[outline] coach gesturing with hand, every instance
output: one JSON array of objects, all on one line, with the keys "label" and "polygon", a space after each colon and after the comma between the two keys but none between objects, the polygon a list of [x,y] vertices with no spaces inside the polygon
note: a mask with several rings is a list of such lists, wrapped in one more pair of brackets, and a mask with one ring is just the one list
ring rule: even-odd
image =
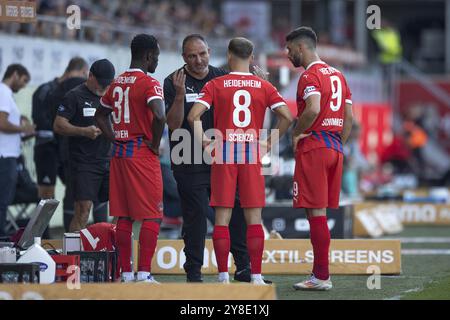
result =
[{"label": "coach gesturing with hand", "polygon": [[[211,170],[210,165],[204,162],[194,163],[194,152],[191,152],[191,157],[189,163],[184,162],[176,164],[171,156],[173,171],[181,201],[183,217],[182,237],[184,241],[186,260],[184,267],[188,282],[202,282],[201,268],[203,264],[203,260],[207,227],[207,218],[212,212],[209,202],[211,192],[210,175]],[[167,77],[164,82],[164,92],[167,114],[167,121],[170,136],[179,128],[187,130],[191,133],[191,151],[194,151],[194,139],[193,132],[187,120],[187,116],[199,94],[207,82],[217,77],[225,75],[227,71],[209,65],[210,50],[205,40],[201,35],[195,34],[186,37],[183,42],[182,53],[185,65]],[[231,249],[236,265],[236,272],[233,278],[238,281],[250,282],[250,263],[246,243],[246,225],[242,209],[237,198],[230,223]],[[201,118],[204,130],[213,128],[213,112],[207,112]],[[171,139],[170,144],[171,150],[183,141],[176,142]]]}]

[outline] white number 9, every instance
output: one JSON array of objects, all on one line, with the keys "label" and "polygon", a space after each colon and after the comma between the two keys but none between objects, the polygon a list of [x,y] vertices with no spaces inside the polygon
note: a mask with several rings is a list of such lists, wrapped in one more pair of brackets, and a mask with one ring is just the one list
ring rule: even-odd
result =
[{"label": "white number 9", "polygon": [[[331,76],[330,79],[331,83],[332,95],[330,105],[331,110],[334,111],[338,111],[340,108],[342,104],[342,85],[340,80],[338,76]],[[333,103],[336,98],[336,104]]]}]

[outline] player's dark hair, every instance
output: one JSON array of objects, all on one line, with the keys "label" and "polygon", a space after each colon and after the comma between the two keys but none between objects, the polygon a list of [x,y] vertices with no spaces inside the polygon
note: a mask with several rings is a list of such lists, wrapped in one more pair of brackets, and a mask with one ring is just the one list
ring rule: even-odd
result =
[{"label": "player's dark hair", "polygon": [[206,46],[208,46],[208,45],[205,39],[202,35],[198,34],[191,34],[187,36],[183,39],[182,46],[182,53],[184,54],[187,43],[193,40],[199,40],[205,43]]},{"label": "player's dark hair", "polygon": [[298,28],[297,28],[289,33],[286,37],[286,42],[288,42],[296,40],[307,40],[311,48],[316,48],[317,40],[317,36],[313,29],[309,27],[303,26]]},{"label": "player's dark hair", "polygon": [[242,37],[238,37],[233,39],[229,42],[228,49],[232,54],[242,59],[246,59],[250,57],[252,55],[254,47],[252,42],[251,41],[247,39]]},{"label": "player's dark hair", "polygon": [[88,65],[87,61],[80,57],[73,57],[69,62],[66,68],[65,72],[78,71],[88,67]]},{"label": "player's dark hair", "polygon": [[17,72],[20,77],[24,76],[25,74],[29,79],[30,77],[30,75],[28,71],[23,65],[19,64],[12,64],[8,66],[4,74],[3,80],[8,79],[16,72]]},{"label": "player's dark hair", "polygon": [[153,52],[157,50],[158,48],[158,42],[156,38],[152,35],[144,34],[138,34],[132,39],[130,47],[131,47],[131,52],[132,60],[142,60],[149,52]]}]

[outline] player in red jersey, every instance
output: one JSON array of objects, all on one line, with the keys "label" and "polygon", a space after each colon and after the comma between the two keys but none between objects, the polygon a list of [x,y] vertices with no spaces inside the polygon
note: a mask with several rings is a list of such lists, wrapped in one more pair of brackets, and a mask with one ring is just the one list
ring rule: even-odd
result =
[{"label": "player in red jersey", "polygon": [[[235,201],[236,188],[238,187],[241,205],[244,210],[247,226],[247,244],[250,257],[252,283],[264,285],[261,273],[262,256],[264,247],[264,234],[261,222],[261,211],[265,204],[265,187],[258,150],[259,131],[263,128],[264,117],[268,107],[273,110],[279,119],[277,127],[280,136],[284,134],[292,122],[292,117],[285,102],[274,86],[249,72],[250,64],[253,58],[253,44],[245,38],[235,38],[230,41],[228,48],[228,63],[232,73],[213,79],[206,84],[188,116],[188,120],[194,129],[197,141],[203,141],[203,146],[208,145],[209,141],[205,139],[200,118],[205,112],[214,106],[214,127],[220,134],[218,145],[215,149],[215,160],[211,168],[211,194],[210,205],[215,208],[215,225],[213,233],[213,241],[219,272],[219,282],[229,283],[228,266],[228,257],[230,249],[230,239],[228,227]],[[267,144],[269,149],[274,142],[270,135]]]},{"label": "player in red jersey", "polygon": [[[132,58],[130,69],[118,76],[111,85],[107,92],[101,99],[102,108],[97,110],[96,119],[101,130],[113,144],[110,171],[110,207],[111,215],[118,218],[116,233],[116,241],[122,273],[122,281],[129,282],[134,280],[134,274],[131,269],[131,239],[133,220],[142,221],[139,239],[139,260],[137,281],[157,283],[151,275],[151,263],[155,250],[163,212],[163,189],[158,150],[165,123],[165,112],[163,98],[163,91],[158,81],[147,74],[155,72],[158,62],[159,46],[155,37],[144,34],[139,34],[131,41],[131,54]],[[113,122],[111,128],[110,117],[111,113]]]},{"label": "player in red jersey", "polygon": [[299,80],[297,92],[298,120],[293,133],[294,150],[296,161],[293,190],[293,204],[295,208],[305,208],[310,227],[310,233],[314,256],[314,264],[310,279],[293,285],[295,289],[316,290],[328,290],[333,287],[329,275],[329,263],[328,259],[330,240],[330,235],[327,223],[326,208],[338,208],[342,174],[343,158],[343,151],[342,146],[346,141],[351,130],[352,122],[352,109],[351,92],[342,73],[334,68],[321,61],[316,51],[317,38],[315,33],[310,27],[300,27],[288,34],[286,38],[289,58],[295,67],[303,66],[305,70]]}]

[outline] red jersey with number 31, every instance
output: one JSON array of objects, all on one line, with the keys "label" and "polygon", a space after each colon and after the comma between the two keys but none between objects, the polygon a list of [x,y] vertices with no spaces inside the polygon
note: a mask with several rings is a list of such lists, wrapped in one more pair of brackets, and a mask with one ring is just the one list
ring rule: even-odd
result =
[{"label": "red jersey with number 31", "polygon": [[[225,141],[232,142],[257,142],[259,130],[263,128],[264,119],[267,108],[274,109],[286,104],[284,100],[272,84],[250,73],[232,72],[227,75],[215,78],[206,84],[196,101],[204,105],[209,108],[214,105],[214,128],[220,130]],[[241,130],[250,134],[242,136]],[[227,130],[234,133],[226,134]]]},{"label": "red jersey with number 31", "polygon": [[342,144],[340,134],[343,129],[345,103],[352,104],[351,97],[351,93],[343,74],[338,70],[328,65],[322,61],[315,61],[308,66],[301,76],[298,83],[297,96],[298,115],[300,116],[305,109],[306,105],[306,99],[313,95],[320,95],[320,112],[317,118],[311,127],[307,129],[305,133],[312,133],[312,135],[304,139],[300,140],[298,147],[300,152],[306,152],[313,149],[320,148],[330,148],[342,153]]},{"label": "red jersey with number 31", "polygon": [[112,155],[116,157],[134,157],[143,155],[149,151],[147,147],[140,149],[144,145],[143,140],[152,140],[152,128],[153,114],[147,103],[155,99],[159,99],[163,100],[163,89],[158,81],[139,69],[129,69],[116,78],[100,101],[103,106],[112,109],[113,129],[117,143],[113,145]]}]

